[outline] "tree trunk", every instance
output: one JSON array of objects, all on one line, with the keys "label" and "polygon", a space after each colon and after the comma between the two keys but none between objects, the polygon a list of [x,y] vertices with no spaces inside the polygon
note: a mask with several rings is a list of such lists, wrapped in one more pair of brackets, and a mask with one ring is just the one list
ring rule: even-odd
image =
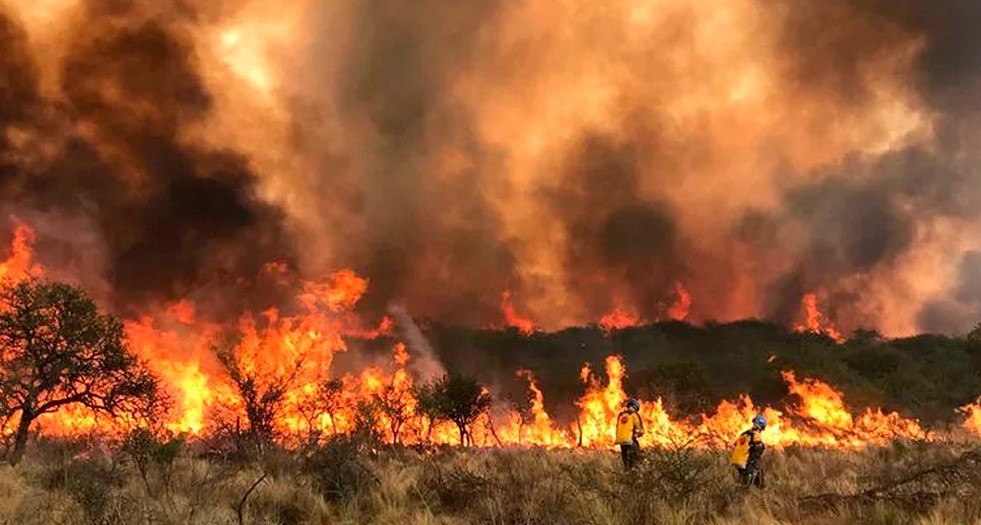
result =
[{"label": "tree trunk", "polygon": [[30,426],[34,418],[32,411],[24,410],[21,413],[21,417],[16,430],[14,445],[9,460],[10,466],[15,466],[23,457],[29,435]]}]

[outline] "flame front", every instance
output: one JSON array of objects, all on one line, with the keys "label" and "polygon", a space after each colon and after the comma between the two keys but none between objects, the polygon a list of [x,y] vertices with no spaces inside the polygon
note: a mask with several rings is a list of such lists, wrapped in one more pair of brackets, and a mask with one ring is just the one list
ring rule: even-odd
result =
[{"label": "flame front", "polygon": [[[359,372],[335,376],[331,370],[335,354],[347,351],[346,336],[366,333],[350,313],[368,288],[368,283],[351,270],[341,270],[318,282],[306,283],[295,301],[299,313],[287,315],[270,308],[258,316],[243,316],[233,330],[199,318],[194,303],[187,299],[125,323],[126,342],[160,378],[175,402],[163,424],[168,430],[202,437],[214,431],[223,414],[242,415],[243,405],[215,352],[214,344],[224,340],[243,371],[261,378],[291,377],[275,426],[286,443],[350,432],[367,413],[372,427],[386,442],[412,444],[459,442],[455,426],[442,420],[432,424],[417,411],[413,377],[409,371],[410,354],[402,343],[395,344],[390,362],[368,366]],[[761,411],[770,421],[763,439],[772,446],[802,445],[853,448],[900,438],[922,439],[928,436],[917,421],[873,408],[855,416],[847,409],[842,392],[819,380],[797,378],[793,371],[784,371],[782,375],[794,400],[784,411],[756,406],[748,396],[720,403],[713,412],[682,419],[669,414],[660,398],[641,400],[641,413],[647,430],[641,439],[642,445],[724,447]],[[608,448],[614,445],[613,426],[627,396],[623,384],[628,371],[619,356],[609,356],[605,363],[606,380],[601,380],[587,364],[580,373],[585,392],[575,403],[579,414],[569,426],[558,423],[545,409],[545,395],[531,372],[523,370],[517,374],[528,382],[529,408],[525,413],[497,408],[481,418],[471,428],[474,443],[480,446],[513,445]],[[42,273],[31,252],[32,231],[25,226],[17,226],[9,256],[0,265],[0,274],[7,283]],[[46,434],[66,435],[106,428],[95,414],[76,408],[42,417],[41,427]],[[981,436],[981,406],[977,403],[961,409],[967,416],[965,427]],[[324,397],[323,384],[336,383],[329,406],[316,411],[310,408]],[[389,320],[373,332],[390,329]]]}]

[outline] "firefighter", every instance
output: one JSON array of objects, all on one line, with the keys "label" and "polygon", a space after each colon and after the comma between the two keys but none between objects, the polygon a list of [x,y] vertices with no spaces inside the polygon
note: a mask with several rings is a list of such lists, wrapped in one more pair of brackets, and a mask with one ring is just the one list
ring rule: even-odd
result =
[{"label": "firefighter", "polygon": [[765,448],[760,435],[766,427],[767,421],[763,415],[759,414],[752,419],[752,427],[741,434],[737,439],[732,452],[731,461],[737,472],[740,483],[746,487],[753,486],[760,488],[764,486],[763,472],[760,460]]},{"label": "firefighter", "polygon": [[633,468],[639,452],[639,437],[644,433],[642,419],[639,413],[640,405],[636,399],[632,398],[625,403],[625,409],[617,416],[616,431],[616,441],[620,446],[621,456],[625,469],[629,470]]}]

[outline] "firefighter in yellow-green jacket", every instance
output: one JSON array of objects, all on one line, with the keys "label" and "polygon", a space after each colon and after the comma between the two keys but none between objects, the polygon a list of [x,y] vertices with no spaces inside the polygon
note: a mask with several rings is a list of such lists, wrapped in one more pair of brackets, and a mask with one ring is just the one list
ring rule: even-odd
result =
[{"label": "firefighter in yellow-green jacket", "polygon": [[634,467],[639,451],[639,437],[643,435],[643,422],[639,413],[640,405],[636,399],[632,398],[625,403],[625,410],[620,413],[617,417],[616,430],[616,442],[620,445],[621,453],[621,457],[625,468],[629,470]]},{"label": "firefighter in yellow-green jacket", "polygon": [[755,416],[752,421],[752,427],[744,432],[738,437],[732,450],[731,463],[736,469],[740,483],[745,486],[755,486],[761,489],[764,485],[763,470],[760,460],[764,451],[765,447],[760,435],[766,427],[767,422],[764,416],[760,414]]}]

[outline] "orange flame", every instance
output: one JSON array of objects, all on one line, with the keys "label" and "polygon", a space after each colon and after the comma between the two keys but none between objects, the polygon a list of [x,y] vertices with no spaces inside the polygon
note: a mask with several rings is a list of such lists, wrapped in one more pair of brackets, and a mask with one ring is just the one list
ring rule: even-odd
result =
[{"label": "orange flame", "polygon": [[535,328],[534,323],[531,319],[519,316],[512,302],[512,295],[510,291],[506,290],[502,294],[501,307],[507,326],[517,328],[519,332],[526,336],[531,335]]},{"label": "orange flame", "polygon": [[812,293],[807,293],[801,298],[802,315],[803,319],[795,325],[795,330],[801,332],[807,332],[823,334],[840,343],[845,340],[844,336],[833,322],[818,309],[818,298],[816,294]]},{"label": "orange flame", "polygon": [[967,415],[967,417],[963,424],[964,428],[981,438],[981,398],[979,401],[961,408],[960,411]]},{"label": "orange flame", "polygon": [[637,313],[623,310],[616,308],[611,312],[603,316],[599,322],[599,326],[604,332],[608,334],[614,331],[641,325],[641,318]]},{"label": "orange flame", "polygon": [[674,289],[677,296],[676,302],[669,308],[668,313],[669,318],[678,321],[682,321],[688,318],[690,309],[692,302],[691,295],[680,281],[676,281],[674,285]]},{"label": "orange flame", "polygon": [[[365,331],[351,311],[366,291],[369,283],[351,270],[338,271],[319,282],[305,284],[296,299],[301,312],[287,316],[273,308],[258,316],[244,316],[235,327],[231,350],[245,371],[263,379],[295,375],[274,425],[288,439],[350,432],[368,409],[371,427],[388,442],[415,443],[457,443],[460,437],[454,425],[441,421],[432,426],[417,409],[409,367],[410,356],[403,344],[395,344],[389,365],[367,367],[359,372],[333,377],[331,367],[335,353],[347,351],[345,337],[390,333],[392,321],[385,317],[377,328]],[[917,421],[875,408],[856,415],[848,410],[841,392],[823,382],[807,378],[798,380],[791,370],[782,373],[794,403],[781,410],[756,406],[748,396],[720,403],[714,412],[685,419],[670,415],[659,398],[640,401],[646,431],[640,441],[646,446],[676,446],[683,443],[701,447],[727,446],[759,411],[770,420],[763,439],[772,446],[804,445],[851,448],[884,443],[896,438],[924,438],[926,434]],[[184,299],[124,324],[127,342],[158,376],[176,403],[162,422],[168,430],[200,436],[212,432],[219,410],[243,411],[242,403],[211,347],[228,328],[200,317],[193,302]],[[545,394],[530,371],[517,372],[528,382],[530,405],[527,415],[512,410],[484,415],[470,429],[474,445],[483,446],[516,444],[549,447],[609,447],[614,444],[613,427],[627,394],[622,385],[628,371],[620,357],[610,356],[605,360],[605,381],[600,380],[587,363],[579,374],[585,390],[575,404],[579,413],[572,425],[558,424],[545,408]],[[33,235],[27,227],[18,227],[10,255],[0,266],[7,282],[40,273],[42,268],[32,264],[31,243]],[[42,419],[43,433],[66,435],[106,428],[96,415],[74,407]],[[329,407],[311,410],[311,403],[323,395],[319,387],[332,380],[342,383]],[[965,427],[981,436],[981,403],[962,408],[967,417]],[[691,304],[679,284],[679,305]],[[509,306],[511,298],[506,291],[502,303]]]},{"label": "orange flame", "polygon": [[40,277],[44,272],[40,266],[32,264],[33,254],[33,244],[35,240],[35,234],[33,230],[25,225],[15,220],[16,225],[9,255],[0,265],[0,286],[12,283],[32,277]]}]

